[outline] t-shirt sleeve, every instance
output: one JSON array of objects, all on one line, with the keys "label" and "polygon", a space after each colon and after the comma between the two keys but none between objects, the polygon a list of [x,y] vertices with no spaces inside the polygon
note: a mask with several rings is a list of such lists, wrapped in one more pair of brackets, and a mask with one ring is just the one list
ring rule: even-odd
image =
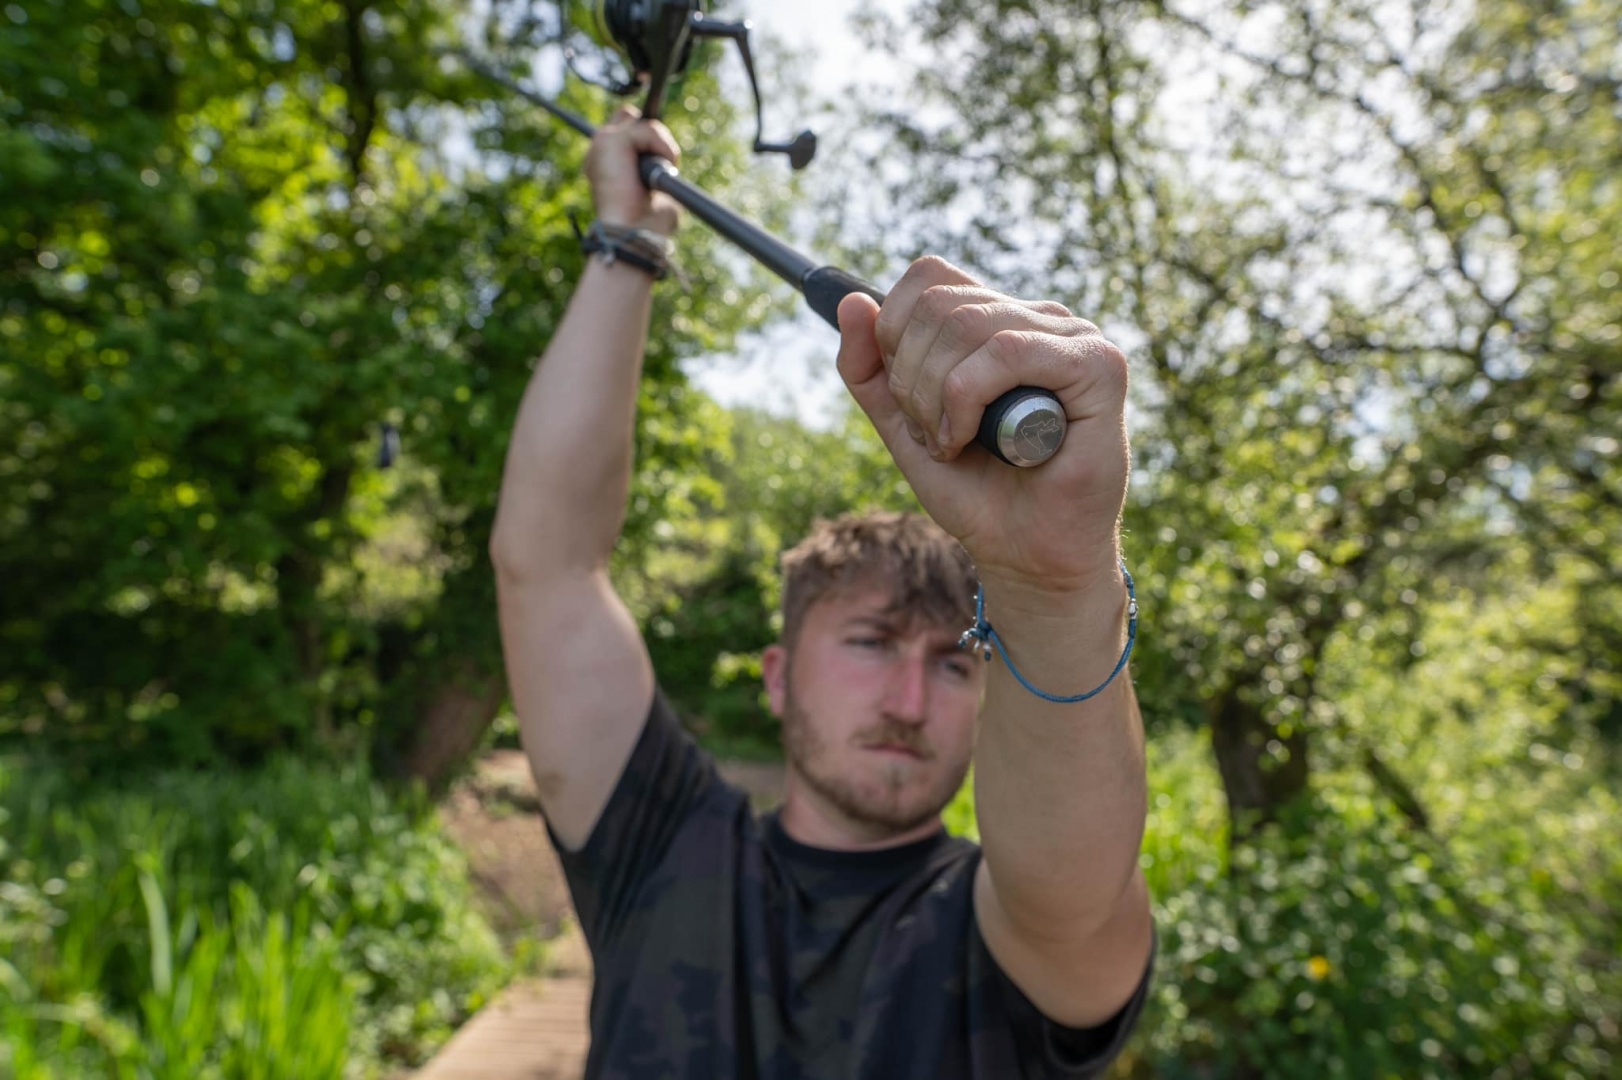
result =
[{"label": "t-shirt sleeve", "polygon": [[990,965],[999,984],[1020,1060],[1020,1075],[1030,1080],[1053,1078],[1083,1080],[1101,1076],[1122,1050],[1137,1024],[1150,990],[1157,942],[1152,940],[1149,958],[1142,977],[1132,996],[1114,1017],[1095,1027],[1073,1028],[1055,1022],[1044,1016],[1017,985],[990,959]]},{"label": "t-shirt sleeve", "polygon": [[573,852],[565,850],[548,821],[547,830],[565,874],[582,931],[593,953],[613,944],[636,905],[639,890],[661,862],[675,838],[719,780],[712,758],[683,730],[660,689],[656,688],[644,727],[600,817],[583,847]]}]

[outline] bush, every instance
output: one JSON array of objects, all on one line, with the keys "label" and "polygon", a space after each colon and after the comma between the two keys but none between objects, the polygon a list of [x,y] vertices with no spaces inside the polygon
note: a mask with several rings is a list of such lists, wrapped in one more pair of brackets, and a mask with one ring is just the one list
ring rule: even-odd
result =
[{"label": "bush", "polygon": [[1581,1077],[1604,1075],[1608,1055],[1594,1043],[1619,1001],[1598,991],[1583,925],[1531,888],[1504,888],[1507,863],[1469,863],[1430,836],[1415,832],[1371,792],[1342,776],[1340,786],[1239,846],[1227,866],[1216,844],[1201,854],[1186,840],[1192,830],[1170,813],[1155,825],[1183,836],[1180,852],[1198,860],[1167,865],[1156,911],[1161,935],[1161,1018],[1144,1035],[1162,1076],[1375,1077]]},{"label": "bush", "polygon": [[154,1077],[307,1078],[374,1075],[384,1063],[416,1063],[506,980],[509,971],[498,942],[474,909],[462,858],[436,828],[430,806],[420,798],[392,798],[358,769],[332,771],[284,759],[257,773],[166,773],[87,794],[74,790],[64,772],[49,768],[0,769],[0,996],[0,1069],[25,1079],[93,1075]]},{"label": "bush", "polygon": [[[1469,822],[1450,822],[1446,841],[1411,827],[1360,772],[1350,769],[1322,773],[1315,799],[1229,852],[1224,796],[1202,732],[1172,731],[1150,742],[1150,811],[1141,860],[1153,897],[1160,944],[1153,1001],[1116,1074],[1182,1080],[1338,1078],[1596,1078],[1613,1074],[1622,1006],[1622,853],[1610,839],[1622,808],[1601,783],[1528,784],[1513,772],[1478,781]],[[944,815],[952,833],[976,838],[971,785],[967,783]],[[1454,742],[1454,768],[1466,773],[1480,744]]]},{"label": "bush", "polygon": [[[1362,773],[1348,769],[1324,774],[1314,800],[1228,854],[1224,829],[1212,827],[1223,800],[1202,739],[1171,739],[1157,768],[1148,843],[1161,937],[1160,1018],[1142,1034],[1146,1053],[1161,1076],[1376,1077],[1597,1077],[1606,1074],[1615,1049],[1622,988],[1614,964],[1618,912],[1622,910],[1622,860],[1593,861],[1607,847],[1602,820],[1615,820],[1616,799],[1601,788],[1551,792],[1534,808],[1520,777],[1510,773],[1479,784],[1469,821],[1445,821],[1446,832],[1416,830]],[[1557,884],[1581,867],[1587,893],[1577,902]],[[1465,771],[1474,745],[1454,742],[1455,767]]]}]

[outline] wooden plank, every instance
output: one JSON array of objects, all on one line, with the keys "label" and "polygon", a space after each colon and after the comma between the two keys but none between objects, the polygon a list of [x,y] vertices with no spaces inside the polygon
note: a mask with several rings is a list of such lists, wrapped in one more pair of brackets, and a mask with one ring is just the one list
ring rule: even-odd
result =
[{"label": "wooden plank", "polygon": [[588,1014],[591,985],[589,977],[565,976],[513,987],[465,1024],[433,1060],[415,1075],[418,1080],[580,1080],[589,1044]]}]

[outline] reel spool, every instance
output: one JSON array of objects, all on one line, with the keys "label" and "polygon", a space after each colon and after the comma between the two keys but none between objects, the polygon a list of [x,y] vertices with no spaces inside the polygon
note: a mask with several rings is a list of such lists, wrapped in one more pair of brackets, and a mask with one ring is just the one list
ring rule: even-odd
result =
[{"label": "reel spool", "polygon": [[695,42],[700,38],[729,39],[736,42],[744,63],[755,104],[757,127],[753,150],[758,153],[780,153],[788,156],[793,170],[803,170],[814,158],[817,146],[816,135],[807,129],[789,143],[765,143],[763,136],[763,105],[749,40],[752,24],[746,21],[729,22],[712,18],[705,13],[703,0],[566,0],[566,24],[604,48],[614,51],[625,61],[631,77],[621,84],[607,88],[622,97],[646,90],[642,111],[644,118],[659,117],[670,80],[686,71]]}]

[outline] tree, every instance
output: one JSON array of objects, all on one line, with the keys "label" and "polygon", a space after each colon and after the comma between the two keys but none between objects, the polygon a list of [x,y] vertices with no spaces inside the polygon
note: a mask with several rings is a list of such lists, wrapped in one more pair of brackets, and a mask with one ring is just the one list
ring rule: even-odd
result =
[{"label": "tree", "polygon": [[[582,142],[503,90],[476,79],[444,54],[470,33],[502,55],[523,55],[544,36],[550,6],[517,0],[490,6],[483,26],[432,0],[390,5],[282,0],[47,2],[4,9],[11,25],[0,44],[0,398],[0,575],[9,583],[0,602],[0,731],[123,760],[132,751],[199,762],[219,754],[250,760],[277,748],[374,746],[438,781],[499,704],[499,660],[484,552],[507,430],[531,363],[556,321],[581,261],[566,216],[590,207],[577,174]],[[662,291],[645,396],[631,545],[666,513],[713,438],[688,426],[695,407],[674,361],[766,318],[770,302],[737,303],[742,277],[711,256],[715,242],[696,229],[686,235],[691,291]],[[707,131],[691,139],[688,174],[718,193],[749,193],[725,109],[706,108]],[[398,431],[405,454],[393,473],[376,466],[383,425]],[[701,63],[687,84],[695,99],[714,89]]]},{"label": "tree", "polygon": [[1618,479],[1614,428],[1618,396],[1614,340],[1622,324],[1608,241],[1622,210],[1612,162],[1622,134],[1615,108],[1617,27],[1597,5],[1251,4],[1234,12],[1200,5],[1035,3],[972,5],[949,1],[915,7],[912,31],[932,62],[915,75],[917,112],[888,111],[891,235],[958,257],[1004,288],[1056,296],[1105,323],[1138,355],[1137,473],[1128,547],[1145,564],[1152,661],[1186,678],[1145,687],[1151,714],[1178,714],[1191,694],[1209,723],[1238,835],[1307,791],[1315,731],[1348,729],[1315,680],[1335,636],[1379,630],[1398,665],[1422,651],[1417,603],[1492,557],[1485,539],[1510,523],[1540,529],[1546,551],[1569,551],[1590,562],[1594,582],[1615,589]]}]

